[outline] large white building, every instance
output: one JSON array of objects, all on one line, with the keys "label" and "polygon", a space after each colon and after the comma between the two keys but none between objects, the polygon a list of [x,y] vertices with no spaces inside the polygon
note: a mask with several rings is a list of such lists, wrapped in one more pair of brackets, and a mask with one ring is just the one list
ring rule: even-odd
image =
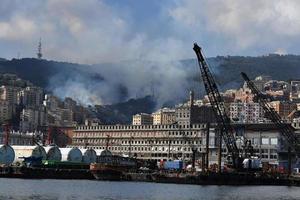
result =
[{"label": "large white building", "polygon": [[[108,148],[113,154],[135,156],[142,159],[153,159],[157,160],[164,159],[177,159],[190,160],[192,156],[192,149],[197,150],[196,159],[199,161],[206,152],[206,136],[209,129],[209,164],[217,163],[218,154],[219,134],[212,123],[208,129],[207,124],[193,124],[188,127],[183,128],[183,126],[176,124],[172,125],[107,125],[85,126],[78,126],[74,131],[71,146],[86,147],[97,149],[104,149]],[[276,165],[287,166],[287,149],[285,139],[278,130],[274,124],[264,124],[234,124],[233,126],[237,141],[236,141],[238,148],[242,149],[245,140],[250,140],[254,148],[253,155],[258,157],[264,162],[268,162]],[[227,154],[224,142],[222,145],[222,159],[225,160]],[[299,122],[292,125],[299,131]]]},{"label": "large white building", "polygon": [[[108,125],[86,126],[78,126],[74,131],[71,146],[87,146],[96,149],[105,149],[107,145],[109,150],[118,155],[128,155],[135,156],[142,159],[166,159],[170,158],[179,159],[191,159],[193,149],[197,149],[198,153],[206,151],[204,148],[206,143],[203,138],[206,138],[206,133],[207,129],[206,124],[195,124],[189,127],[184,128],[177,124],[170,125]],[[214,158],[211,160],[216,160],[216,150],[217,138],[213,129],[211,129],[209,144],[211,153],[209,154]]]}]

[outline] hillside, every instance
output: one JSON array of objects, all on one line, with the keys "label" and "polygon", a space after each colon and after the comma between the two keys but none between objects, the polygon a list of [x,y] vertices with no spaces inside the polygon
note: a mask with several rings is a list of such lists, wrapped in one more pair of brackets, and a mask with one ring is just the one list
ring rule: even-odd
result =
[{"label": "hillside", "polygon": [[131,99],[125,102],[109,105],[102,106],[98,105],[95,106],[95,112],[94,112],[97,118],[98,118],[103,122],[110,124],[115,124],[117,123],[122,124],[126,124],[131,123],[132,117],[132,115],[139,113],[149,113],[153,112],[156,106],[155,100],[150,96],[145,96],[147,97],[136,99]]},{"label": "hillside", "polygon": [[[199,97],[204,94],[202,86],[199,82],[200,76],[196,60],[192,59],[172,63],[168,63],[168,68],[165,63],[155,62],[138,62],[134,61],[121,63],[90,65],[86,65],[71,63],[42,60],[31,58],[7,60],[0,59],[0,73],[12,73],[16,74],[21,78],[29,81],[35,85],[42,87],[58,96],[63,97],[69,96],[86,105],[101,105],[114,104],[126,101],[133,98],[142,98],[148,95],[154,95],[158,102],[158,108],[166,103],[170,105],[183,101],[187,97],[189,89],[194,89]],[[260,75],[270,75],[275,79],[281,80],[300,79],[300,56],[292,55],[278,56],[280,55],[270,55],[268,56],[252,57],[230,56],[225,57],[221,56],[208,59],[216,80],[221,90],[240,87],[243,82],[239,72],[244,71],[252,78]]]},{"label": "hillside", "polygon": [[74,76],[81,76],[85,78],[91,79],[95,79],[100,82],[103,79],[99,76],[96,76],[96,74],[87,71],[88,65],[82,65],[70,63],[51,61],[44,60],[40,60],[33,58],[25,58],[21,59],[4,60],[0,59],[0,73],[8,73],[15,74],[19,77],[25,80],[29,81],[35,85],[45,88],[49,88],[51,79],[56,76],[62,76],[66,80]]}]

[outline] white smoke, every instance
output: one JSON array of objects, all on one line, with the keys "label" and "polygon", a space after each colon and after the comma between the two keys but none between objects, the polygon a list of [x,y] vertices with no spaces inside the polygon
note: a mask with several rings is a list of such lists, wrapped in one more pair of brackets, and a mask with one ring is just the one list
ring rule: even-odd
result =
[{"label": "white smoke", "polygon": [[153,95],[157,102],[159,107],[165,103],[170,101],[175,103],[187,98],[188,92],[191,87],[193,80],[189,79],[193,74],[197,73],[197,66],[193,67],[184,66],[183,62],[173,62],[169,61],[161,62],[145,61],[139,60],[137,61],[129,61],[110,64],[100,64],[91,66],[91,70],[94,74],[98,74],[104,79],[93,79],[83,74],[77,73],[73,73],[69,76],[64,73],[60,73],[51,78],[48,89],[53,91],[54,94],[61,97],[71,97],[83,104],[88,105],[117,103],[118,102],[125,101],[131,98],[140,98],[149,95]]},{"label": "white smoke", "polygon": [[[63,81],[57,82],[57,77],[52,78],[49,86],[59,97],[70,96],[85,104],[106,104],[154,93],[160,103],[171,100],[177,101],[187,96],[188,90],[196,84],[191,82],[191,75],[198,73],[197,68],[188,69],[178,60],[195,57],[192,47],[193,41],[199,41],[200,45],[204,45],[204,49],[207,55],[225,54],[253,55],[259,52],[263,54],[276,51],[279,47],[290,53],[299,53],[300,15],[300,3],[296,0],[286,1],[282,0],[274,1],[255,0],[246,2],[229,0],[221,1],[176,0],[153,13],[153,17],[158,16],[154,22],[149,18],[144,21],[143,16],[133,16],[130,7],[123,8],[111,6],[110,1],[98,0],[48,0],[44,1],[36,0],[25,1],[19,0],[0,0],[0,47],[1,57],[12,58],[19,52],[22,56],[29,57],[35,56],[38,39],[42,37],[44,56],[48,59],[91,64],[98,63],[114,63],[110,65],[101,64],[92,66],[94,72],[103,75],[104,81],[94,80],[79,74],[72,77],[65,75]],[[143,30],[136,27],[144,23]]]}]

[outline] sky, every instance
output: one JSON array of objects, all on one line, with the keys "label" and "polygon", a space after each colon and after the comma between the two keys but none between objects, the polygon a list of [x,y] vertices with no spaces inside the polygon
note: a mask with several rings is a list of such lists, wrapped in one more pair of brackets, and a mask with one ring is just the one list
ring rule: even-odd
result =
[{"label": "sky", "polygon": [[37,45],[41,36],[43,53],[46,59],[90,64],[111,62],[127,60],[147,60],[160,61],[186,59],[195,57],[192,49],[194,41],[203,47],[206,56],[210,57],[220,55],[235,55],[256,56],[270,53],[291,54],[300,54],[300,11],[300,0],[253,0],[249,1],[225,0],[81,0],[0,0],[0,56],[9,59],[16,57],[36,57]]}]

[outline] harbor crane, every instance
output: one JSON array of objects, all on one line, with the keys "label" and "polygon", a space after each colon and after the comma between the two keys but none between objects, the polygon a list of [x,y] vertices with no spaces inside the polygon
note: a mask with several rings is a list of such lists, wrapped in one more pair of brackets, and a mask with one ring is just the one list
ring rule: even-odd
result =
[{"label": "harbor crane", "polygon": [[210,71],[209,66],[202,52],[200,47],[195,43],[193,49],[195,52],[197,57],[200,70],[205,89],[215,115],[217,123],[219,129],[229,154],[231,157],[233,168],[238,169],[241,167],[242,159],[238,148],[236,142],[235,136],[233,130],[230,123],[230,119],[226,113],[224,102],[220,94],[216,83],[211,72]]},{"label": "harbor crane", "polygon": [[290,174],[291,170],[291,164],[290,151],[293,150],[296,154],[296,155],[299,159],[300,153],[300,141],[296,134],[295,135],[294,128],[289,124],[284,122],[281,118],[279,114],[270,106],[268,102],[268,98],[263,94],[249,78],[244,72],[241,72],[241,75],[246,82],[248,87],[249,87],[254,96],[256,100],[263,109],[265,111],[265,115],[274,123],[286,141],[289,149],[288,158],[289,156],[288,169]]}]

